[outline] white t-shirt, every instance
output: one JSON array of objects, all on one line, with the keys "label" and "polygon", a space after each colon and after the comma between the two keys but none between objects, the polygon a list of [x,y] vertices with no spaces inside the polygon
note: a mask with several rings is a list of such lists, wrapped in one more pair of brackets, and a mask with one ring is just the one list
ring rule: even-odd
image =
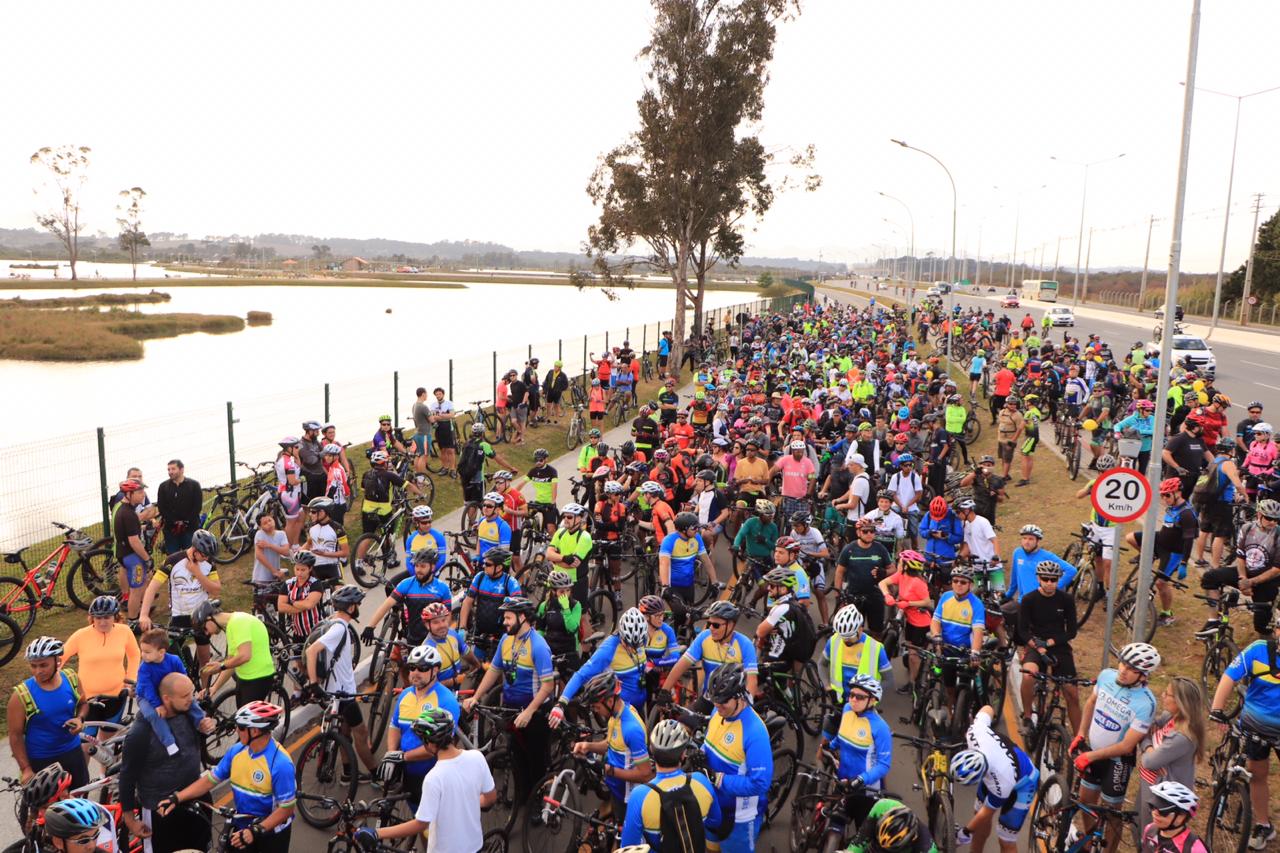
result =
[{"label": "white t-shirt", "polygon": [[[887,486],[888,490],[895,493],[899,508],[907,507],[910,503],[922,489],[923,485],[918,473],[913,470],[909,476],[904,476],[903,472],[897,472],[891,478]],[[910,505],[909,513],[920,513],[921,511],[918,505]]]},{"label": "white t-shirt", "polygon": [[[322,551],[331,553],[337,550],[338,536],[336,531],[331,524],[313,524],[309,529],[308,534],[314,550]],[[316,555],[316,566],[340,565],[340,561],[334,557]]]},{"label": "white t-shirt", "polygon": [[[277,552],[270,550],[264,550],[259,556],[255,547],[255,560],[252,578],[255,583],[268,583],[276,579],[275,572],[279,571],[281,563],[281,555]],[[289,544],[286,534],[279,529],[269,536],[262,529],[255,532],[254,543],[265,542],[281,548]]]},{"label": "white t-shirt", "polygon": [[848,495],[853,501],[846,513],[847,520],[851,522],[856,521],[863,516],[870,494],[870,477],[865,472],[855,476],[851,482]]},{"label": "white t-shirt", "polygon": [[[336,617],[333,624],[316,640],[329,651],[329,674],[324,685],[325,692],[334,692],[354,694],[356,690],[353,663],[355,649],[350,635],[349,623]],[[336,654],[345,634],[346,640],[340,654]]]},{"label": "white t-shirt", "polygon": [[486,758],[478,750],[465,750],[454,758],[438,760],[424,778],[421,801],[415,816],[419,820],[430,824],[427,853],[476,853],[483,845],[483,830],[481,822],[480,796],[493,790],[495,786]]},{"label": "white t-shirt", "polygon": [[790,535],[800,547],[802,554],[811,556],[823,550],[825,546],[825,541],[820,531],[811,524],[803,534],[797,533],[793,528]]},{"label": "white t-shirt", "polygon": [[[198,606],[210,597],[193,575],[190,560],[184,558],[175,564],[169,572],[168,577],[170,588],[170,603],[172,616],[190,615]],[[215,569],[212,563],[205,561],[198,563],[198,570],[207,578]]]},{"label": "white t-shirt", "polygon": [[964,541],[974,558],[990,561],[998,557],[992,541],[995,537],[995,532],[989,520],[980,515],[976,515],[973,520],[964,523]]},{"label": "white t-shirt", "polygon": [[900,514],[891,508],[887,513],[882,513],[878,507],[868,512],[865,517],[872,520],[876,525],[878,538],[887,538],[891,537],[895,540],[900,540],[906,537],[905,524]]}]

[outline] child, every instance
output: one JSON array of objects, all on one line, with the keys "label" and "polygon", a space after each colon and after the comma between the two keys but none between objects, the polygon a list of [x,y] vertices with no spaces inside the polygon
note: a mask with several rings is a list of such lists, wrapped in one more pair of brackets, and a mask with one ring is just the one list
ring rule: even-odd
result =
[{"label": "child", "polygon": [[[138,711],[164,745],[171,756],[179,751],[168,724],[157,710],[163,707],[159,695],[159,686],[165,676],[173,672],[185,673],[186,669],[180,658],[168,651],[168,634],[165,628],[153,628],[141,634],[139,646],[142,661],[138,670],[136,686]],[[193,702],[189,711],[193,721],[198,727],[205,715],[198,702]]]}]

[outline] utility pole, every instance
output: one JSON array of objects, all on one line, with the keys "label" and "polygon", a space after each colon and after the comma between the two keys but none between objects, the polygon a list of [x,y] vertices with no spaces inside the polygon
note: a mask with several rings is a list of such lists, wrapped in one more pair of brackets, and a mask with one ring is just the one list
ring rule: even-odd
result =
[{"label": "utility pole", "polygon": [[1057,246],[1055,250],[1055,259],[1053,271],[1051,278],[1056,282],[1056,276],[1058,272],[1060,255],[1061,240],[1061,236],[1058,236],[1057,241]]},{"label": "utility pole", "polygon": [[980,223],[979,227],[978,242],[976,257],[975,289],[980,288],[981,284],[981,253],[982,227]]},{"label": "utility pole", "polygon": [[1247,263],[1241,303],[1241,325],[1247,325],[1249,317],[1249,303],[1254,264],[1258,233],[1258,220],[1262,203],[1263,193],[1256,193],[1254,211],[1255,215],[1251,237],[1251,245],[1249,257]]},{"label": "utility pole", "polygon": [[1089,280],[1091,249],[1093,227],[1091,226],[1089,230],[1088,242],[1086,252],[1084,276],[1081,298],[1081,303],[1087,303],[1087,292]]},{"label": "utility pole", "polygon": [[1149,225],[1145,251],[1144,256],[1144,266],[1140,283],[1140,289],[1137,308],[1139,312],[1144,311],[1144,305],[1145,293],[1147,285],[1148,275],[1149,257],[1153,225],[1155,220],[1154,214],[1149,217]]}]

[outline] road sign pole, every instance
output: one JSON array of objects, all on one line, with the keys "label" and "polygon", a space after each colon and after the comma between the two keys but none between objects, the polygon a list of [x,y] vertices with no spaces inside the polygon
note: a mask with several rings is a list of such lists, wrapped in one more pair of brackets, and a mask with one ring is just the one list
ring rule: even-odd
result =
[{"label": "road sign pole", "polygon": [[1120,572],[1118,557],[1120,547],[1123,542],[1123,524],[1118,524],[1113,526],[1115,531],[1115,541],[1112,552],[1113,554],[1107,593],[1106,620],[1100,666],[1100,670],[1108,668],[1115,616],[1118,579]]},{"label": "road sign pole", "polygon": [[[1112,564],[1107,593],[1107,610],[1101,666],[1107,668],[1113,635],[1116,610],[1117,584],[1120,570],[1118,558],[1123,541],[1123,528],[1125,524],[1140,519],[1152,505],[1152,488],[1146,477],[1135,468],[1119,467],[1106,472],[1095,481],[1090,494],[1091,503],[1098,516],[1111,522],[1114,535]],[[1141,635],[1135,625],[1135,637]],[[1154,537],[1144,537],[1144,541]],[[1147,588],[1139,584],[1139,589]]]}]

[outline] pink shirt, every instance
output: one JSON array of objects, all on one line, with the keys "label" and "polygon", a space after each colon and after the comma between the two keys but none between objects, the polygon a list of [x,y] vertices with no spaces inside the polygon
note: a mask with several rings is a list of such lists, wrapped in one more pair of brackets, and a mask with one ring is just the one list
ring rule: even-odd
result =
[{"label": "pink shirt", "polygon": [[782,474],[781,492],[784,497],[796,499],[804,499],[808,493],[809,478],[816,475],[816,471],[811,459],[806,456],[797,460],[789,453],[776,462]]},{"label": "pink shirt", "polygon": [[1248,452],[1243,465],[1249,473],[1259,477],[1268,471],[1280,451],[1274,441],[1261,442],[1256,440],[1250,444]]}]

